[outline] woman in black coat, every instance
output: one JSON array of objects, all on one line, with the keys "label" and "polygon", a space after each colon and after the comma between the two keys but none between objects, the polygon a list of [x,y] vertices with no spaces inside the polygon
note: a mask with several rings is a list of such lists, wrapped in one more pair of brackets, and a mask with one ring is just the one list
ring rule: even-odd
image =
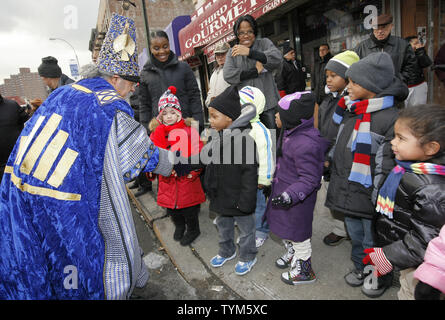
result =
[{"label": "woman in black coat", "polygon": [[169,86],[174,86],[178,89],[176,95],[178,98],[181,106],[183,118],[192,117],[199,122],[201,129],[203,128],[204,124],[203,107],[202,107],[200,91],[194,74],[188,63],[179,61],[176,55],[170,49],[168,35],[163,31],[151,32],[150,39],[150,56],[141,73],[140,91],[139,96],[140,101],[139,114],[141,124],[148,129],[148,124],[150,120],[158,115],[158,103],[159,99]]}]

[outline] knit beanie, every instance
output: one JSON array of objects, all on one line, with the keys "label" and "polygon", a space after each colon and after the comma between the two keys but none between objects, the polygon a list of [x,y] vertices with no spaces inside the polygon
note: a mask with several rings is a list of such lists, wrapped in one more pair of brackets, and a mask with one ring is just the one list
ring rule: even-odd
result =
[{"label": "knit beanie", "polygon": [[158,110],[159,114],[157,118],[162,124],[161,117],[160,119],[163,108],[170,107],[172,108],[177,112],[179,117],[182,118],[182,113],[180,104],[178,99],[176,95],[176,87],[172,86],[170,86],[167,90],[160,98],[158,104]]},{"label": "knit beanie", "polygon": [[61,69],[58,65],[58,60],[51,56],[46,57],[42,58],[42,63],[38,68],[38,72],[40,76],[48,78],[60,78],[62,74],[62,70]]},{"label": "knit beanie", "polygon": [[307,120],[312,118],[314,113],[315,103],[316,103],[315,94],[310,91],[303,92],[296,92],[292,94],[284,96],[278,103],[278,110],[282,124],[281,130],[277,147],[277,157],[281,157],[283,154],[282,147],[283,143],[284,131],[290,129],[294,128],[300,125],[303,119]]},{"label": "knit beanie", "polygon": [[291,45],[287,42],[285,43],[284,43],[282,47],[283,49],[283,56],[284,56],[291,51],[295,49],[294,48],[290,46]]},{"label": "knit beanie", "polygon": [[296,127],[301,124],[301,120],[303,119],[307,120],[312,118],[314,113],[315,101],[315,95],[310,91],[303,92],[297,92],[286,96],[281,99],[278,103],[279,107],[278,110],[282,124],[283,129],[291,129]]},{"label": "knit beanie", "polygon": [[386,89],[392,84],[395,74],[393,61],[388,53],[384,52],[379,52],[370,54],[356,63],[352,64],[346,72],[346,77],[350,78],[354,82],[358,84],[372,93],[379,94]]},{"label": "knit beanie", "polygon": [[237,119],[241,114],[241,110],[240,97],[238,89],[235,85],[232,85],[223,91],[223,92],[210,102],[209,106],[217,110],[227,116],[233,120]]},{"label": "knit beanie", "polygon": [[257,112],[258,115],[262,113],[264,110],[265,105],[266,101],[265,97],[262,91],[259,89],[255,87],[249,86],[245,86],[239,91],[240,101],[241,105],[248,103],[255,105]]},{"label": "knit beanie", "polygon": [[325,70],[329,70],[334,72],[338,75],[344,79],[346,79],[346,72],[352,64],[356,63],[360,60],[359,56],[353,51],[348,50],[336,55],[336,56],[330,59],[325,68]]}]

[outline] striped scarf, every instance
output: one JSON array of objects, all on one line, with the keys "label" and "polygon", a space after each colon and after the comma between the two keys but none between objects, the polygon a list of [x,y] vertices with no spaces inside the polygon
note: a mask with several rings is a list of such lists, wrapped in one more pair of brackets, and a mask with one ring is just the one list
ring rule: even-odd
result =
[{"label": "striped scarf", "polygon": [[397,164],[388,176],[379,193],[377,201],[376,211],[387,216],[391,219],[393,218],[393,213],[394,209],[396,192],[404,173],[408,171],[418,174],[432,174],[445,176],[445,166],[431,163],[426,163],[418,162],[416,163],[396,160]]},{"label": "striped scarf", "polygon": [[348,180],[359,183],[368,188],[372,185],[372,180],[370,164],[371,154],[371,143],[372,143],[370,130],[371,124],[371,113],[386,109],[392,107],[394,103],[394,96],[388,96],[365,100],[358,100],[354,101],[350,100],[349,95],[341,98],[332,119],[337,124],[341,124],[345,110],[347,109],[352,113],[358,115],[354,128],[352,139],[351,151],[353,152],[354,156],[352,167]]}]

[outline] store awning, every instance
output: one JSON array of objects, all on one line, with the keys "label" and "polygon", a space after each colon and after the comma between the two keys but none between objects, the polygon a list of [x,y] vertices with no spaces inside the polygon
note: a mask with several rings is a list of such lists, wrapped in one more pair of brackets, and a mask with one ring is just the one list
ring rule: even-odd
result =
[{"label": "store awning", "polygon": [[250,14],[256,19],[261,16],[287,2],[289,0],[214,0],[208,2],[197,10],[192,16],[192,22],[179,31],[179,39],[181,50],[181,55],[180,59],[184,60],[196,54],[194,49],[206,46],[205,51],[208,56],[213,56],[214,44],[220,41],[231,41],[234,37],[232,30],[235,23],[238,18],[243,15]]}]

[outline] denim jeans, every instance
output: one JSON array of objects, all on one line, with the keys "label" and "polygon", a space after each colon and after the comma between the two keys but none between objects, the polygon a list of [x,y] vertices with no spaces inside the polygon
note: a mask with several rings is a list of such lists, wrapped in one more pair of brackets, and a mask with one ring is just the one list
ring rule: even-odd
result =
[{"label": "denim jeans", "polygon": [[352,247],[351,258],[353,262],[356,269],[363,271],[365,267],[362,260],[366,255],[363,250],[367,248],[372,248],[374,245],[371,226],[372,220],[359,218],[354,218],[346,216],[345,218],[345,222],[348,233],[350,235]]},{"label": "denim jeans", "polygon": [[257,198],[255,214],[256,236],[265,239],[268,235],[270,231],[269,226],[266,220],[263,222],[262,220],[266,210],[266,199],[262,190],[263,189],[258,189],[257,192]]},{"label": "denim jeans", "polygon": [[257,252],[255,241],[255,221],[254,213],[246,216],[218,216],[216,222],[219,235],[219,255],[226,258],[231,256],[235,253],[236,249],[234,241],[234,228],[235,230],[234,222],[236,221],[240,232],[239,253],[239,261],[246,262],[253,260],[256,256]]}]

